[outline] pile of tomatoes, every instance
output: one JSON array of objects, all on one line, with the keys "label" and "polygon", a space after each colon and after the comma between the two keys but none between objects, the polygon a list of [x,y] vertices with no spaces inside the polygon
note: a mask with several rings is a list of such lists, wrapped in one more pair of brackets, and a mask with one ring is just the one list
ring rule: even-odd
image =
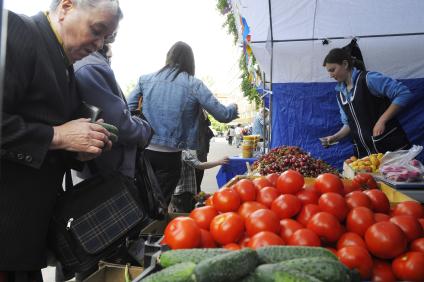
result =
[{"label": "pile of tomatoes", "polygon": [[[424,281],[424,209],[418,202],[410,201],[400,203],[392,208],[385,194],[376,188],[376,184],[370,175],[360,175],[353,181],[341,180],[338,176],[328,173],[321,174],[311,183],[305,183],[304,177],[296,171],[288,170],[280,175],[276,173],[250,180],[242,179],[232,186],[221,189],[208,199],[206,206],[194,209],[188,217],[179,217],[171,221],[166,228],[164,241],[173,249],[205,247],[221,247],[234,250],[246,247],[254,249],[268,245],[321,246],[327,248],[336,254],[340,261],[350,268],[356,268],[360,273],[362,279],[376,281],[394,281],[398,280],[417,281]],[[371,190],[362,190],[363,186]]]}]

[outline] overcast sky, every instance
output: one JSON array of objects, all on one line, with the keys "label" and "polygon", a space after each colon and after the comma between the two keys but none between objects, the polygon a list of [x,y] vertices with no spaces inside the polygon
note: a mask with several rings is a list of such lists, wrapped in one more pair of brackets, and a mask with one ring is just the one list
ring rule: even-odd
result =
[{"label": "overcast sky", "polygon": [[[216,93],[227,93],[239,91],[239,74],[238,59],[241,51],[239,47],[234,46],[232,36],[228,35],[222,27],[225,18],[216,9],[216,0],[120,0],[120,4],[124,14],[124,18],[121,22],[118,35],[113,47],[112,67],[119,83],[124,90],[132,82],[137,80],[140,75],[156,71],[164,65],[166,53],[173,43],[180,40],[186,42],[193,48],[196,64],[196,76],[201,79]],[[15,12],[31,15],[48,8],[51,0],[5,0],[5,7]]]}]

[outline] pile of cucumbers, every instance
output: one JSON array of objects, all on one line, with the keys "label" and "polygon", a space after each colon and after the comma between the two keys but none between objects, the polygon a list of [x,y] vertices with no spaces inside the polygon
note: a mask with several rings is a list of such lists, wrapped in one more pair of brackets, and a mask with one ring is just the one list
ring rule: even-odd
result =
[{"label": "pile of cucumbers", "polygon": [[286,282],[352,282],[361,281],[358,271],[352,271],[342,264],[333,253],[324,248],[316,247],[276,246],[268,246],[255,250],[248,248],[237,251],[231,251],[224,249],[195,249],[173,250],[162,253],[159,259],[159,263],[163,269],[158,272],[154,273],[142,280],[146,282],[228,282],[232,281],[253,282],[266,282],[271,281]]}]

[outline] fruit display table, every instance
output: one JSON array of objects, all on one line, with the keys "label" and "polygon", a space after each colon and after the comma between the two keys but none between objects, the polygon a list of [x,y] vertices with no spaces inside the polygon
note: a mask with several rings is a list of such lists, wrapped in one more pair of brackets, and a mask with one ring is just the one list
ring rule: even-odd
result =
[{"label": "fruit display table", "polygon": [[242,175],[246,173],[247,171],[246,163],[247,161],[250,165],[251,164],[257,159],[255,158],[248,158],[234,157],[230,157],[230,160],[228,164],[222,165],[218,172],[216,176],[218,187],[222,187],[223,186],[230,180],[237,175]]}]

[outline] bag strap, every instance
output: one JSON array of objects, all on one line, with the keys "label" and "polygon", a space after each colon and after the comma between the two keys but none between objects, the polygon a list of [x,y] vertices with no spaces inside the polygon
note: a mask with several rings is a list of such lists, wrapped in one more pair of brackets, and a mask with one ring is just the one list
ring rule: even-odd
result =
[{"label": "bag strap", "polygon": [[73,183],[71,171],[69,168],[67,171],[66,169],[65,176],[65,191],[70,191],[73,187]]}]

